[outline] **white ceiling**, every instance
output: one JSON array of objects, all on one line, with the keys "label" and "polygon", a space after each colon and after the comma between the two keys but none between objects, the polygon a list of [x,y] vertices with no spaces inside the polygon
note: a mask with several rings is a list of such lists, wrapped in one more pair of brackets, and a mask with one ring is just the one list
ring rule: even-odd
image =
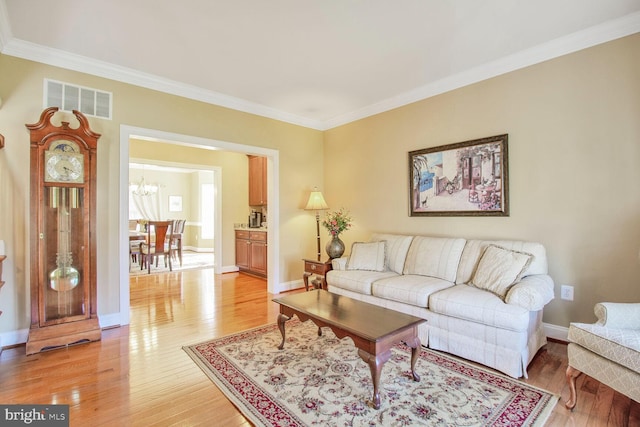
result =
[{"label": "white ceiling", "polygon": [[327,129],[539,62],[640,31],[640,0],[232,0],[118,0],[98,1],[76,0],[0,0],[0,53],[88,73],[318,129]]}]

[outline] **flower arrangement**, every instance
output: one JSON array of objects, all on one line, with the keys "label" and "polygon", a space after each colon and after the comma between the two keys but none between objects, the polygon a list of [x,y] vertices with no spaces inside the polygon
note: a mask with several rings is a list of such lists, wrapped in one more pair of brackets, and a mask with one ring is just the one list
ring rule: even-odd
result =
[{"label": "flower arrangement", "polygon": [[338,237],[340,233],[350,228],[352,224],[352,219],[349,214],[349,212],[342,208],[340,210],[333,212],[328,212],[323,220],[322,224],[329,232],[332,237]]}]

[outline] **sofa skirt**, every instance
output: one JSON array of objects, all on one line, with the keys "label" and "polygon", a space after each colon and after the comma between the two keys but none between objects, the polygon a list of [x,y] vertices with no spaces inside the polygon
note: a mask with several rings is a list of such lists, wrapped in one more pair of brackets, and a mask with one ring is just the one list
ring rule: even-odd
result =
[{"label": "sofa skirt", "polygon": [[528,326],[524,331],[515,331],[498,328],[434,313],[428,309],[383,299],[370,295],[365,295],[329,285],[328,290],[333,293],[426,319],[428,321],[418,326],[419,337],[423,346],[455,355],[479,363],[497,370],[515,378],[527,377],[526,368],[540,348],[546,344],[546,337],[542,323],[542,311],[530,312]]}]

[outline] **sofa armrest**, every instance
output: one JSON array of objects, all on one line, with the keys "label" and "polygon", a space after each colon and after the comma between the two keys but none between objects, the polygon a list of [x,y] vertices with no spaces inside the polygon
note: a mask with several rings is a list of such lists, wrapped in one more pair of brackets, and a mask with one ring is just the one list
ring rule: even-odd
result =
[{"label": "sofa armrest", "polygon": [[594,311],[598,319],[597,324],[611,328],[626,329],[640,329],[640,303],[618,303],[604,302],[602,303],[597,303],[594,308]]},{"label": "sofa armrest", "polygon": [[348,257],[340,257],[342,258],[338,258],[332,259],[332,269],[335,270],[346,270],[347,260],[348,262]]},{"label": "sofa armrest", "polygon": [[507,304],[511,304],[519,306],[531,311],[539,311],[554,298],[554,283],[552,279],[549,275],[538,274],[524,277],[521,281],[512,286],[507,294],[505,301]]}]

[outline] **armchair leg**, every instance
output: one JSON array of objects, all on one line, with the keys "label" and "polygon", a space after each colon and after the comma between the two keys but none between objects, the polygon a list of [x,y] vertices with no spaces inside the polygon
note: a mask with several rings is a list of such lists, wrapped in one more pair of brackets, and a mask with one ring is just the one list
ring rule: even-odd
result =
[{"label": "armchair leg", "polygon": [[569,398],[565,403],[565,407],[570,410],[573,410],[577,402],[576,379],[582,372],[576,369],[569,365],[566,371],[566,378],[570,393]]}]

